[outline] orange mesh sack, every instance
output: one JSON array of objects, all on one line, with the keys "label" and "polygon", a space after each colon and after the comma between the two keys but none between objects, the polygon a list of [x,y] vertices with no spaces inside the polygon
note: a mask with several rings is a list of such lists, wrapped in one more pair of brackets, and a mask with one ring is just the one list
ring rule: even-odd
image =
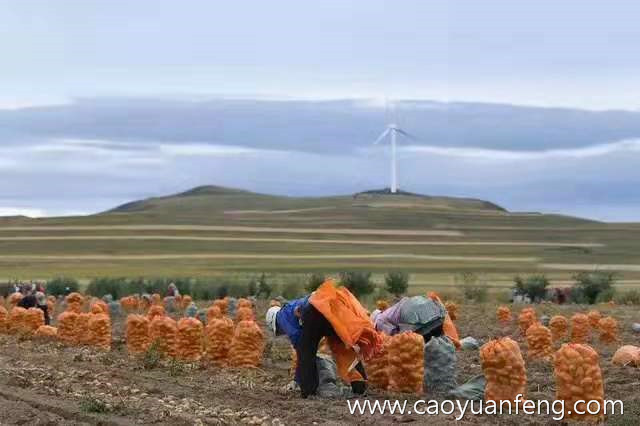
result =
[{"label": "orange mesh sack", "polygon": [[385,300],[377,300],[376,303],[376,307],[380,312],[384,312],[385,310],[389,308],[389,302]]},{"label": "orange mesh sack", "polygon": [[18,303],[22,300],[23,296],[21,293],[17,292],[16,292],[14,293],[13,293],[9,296],[8,301],[11,308],[16,307]]},{"label": "orange mesh sack", "polygon": [[93,314],[87,313],[79,313],[76,318],[75,325],[74,336],[75,334],[76,343],[81,344],[87,344],[87,345],[91,343],[91,337],[89,331],[89,321],[92,315]]},{"label": "orange mesh sack", "polygon": [[389,369],[390,365],[389,358],[388,349],[391,337],[385,334],[383,336],[383,344],[381,350],[366,363],[366,370],[369,384],[373,387],[378,389],[385,390],[389,387]]},{"label": "orange mesh sack", "polygon": [[[234,325],[230,318],[220,316],[210,318],[205,330],[206,359],[213,364],[221,366],[227,364],[229,350],[234,334]],[[209,310],[213,309],[219,312],[219,307],[213,307]]]},{"label": "orange mesh sack", "polygon": [[257,367],[260,365],[265,343],[263,332],[255,321],[242,321],[237,324],[229,350],[229,362],[232,367]]},{"label": "orange mesh sack", "polygon": [[248,307],[241,307],[236,310],[236,314],[235,318],[236,322],[247,321],[252,321],[255,319],[254,314],[252,309]]},{"label": "orange mesh sack", "polygon": [[37,331],[39,327],[44,325],[44,313],[41,309],[37,308],[29,308],[24,315],[24,328],[27,333],[33,334]]},{"label": "orange mesh sack", "polygon": [[142,315],[131,314],[127,316],[126,325],[126,332],[125,332],[128,355],[138,355],[145,352],[148,348],[150,344],[149,319]]},{"label": "orange mesh sack", "polygon": [[527,355],[529,359],[540,359],[549,361],[551,359],[553,351],[552,346],[552,335],[550,330],[540,323],[536,323],[528,328],[526,336],[528,347]]},{"label": "orange mesh sack", "polygon": [[57,335],[60,340],[68,344],[77,344],[76,329],[76,322],[78,317],[77,313],[70,311],[65,311],[59,315],[57,319],[58,325],[58,331]]},{"label": "orange mesh sack", "polygon": [[3,334],[7,332],[9,321],[9,314],[5,307],[1,305],[0,306],[0,334]]},{"label": "orange mesh sack", "polygon": [[549,323],[549,327],[551,331],[552,336],[552,340],[554,343],[563,338],[567,335],[568,328],[569,322],[566,317],[560,315],[556,315],[551,318]]},{"label": "orange mesh sack", "polygon": [[483,372],[486,379],[485,396],[485,401],[515,401],[518,394],[522,395],[523,400],[526,395],[526,373],[525,364],[518,343],[508,337],[497,339],[489,341],[480,348],[480,356]]},{"label": "orange mesh sack", "polygon": [[156,344],[159,352],[164,355],[175,358],[177,355],[177,335],[178,333],[176,321],[167,316],[156,316],[150,324],[149,327],[150,340],[152,344]]},{"label": "orange mesh sack", "polygon": [[21,333],[26,331],[25,326],[25,319],[27,312],[27,310],[21,307],[13,307],[9,313],[9,323],[8,330],[10,334],[14,334]]},{"label": "orange mesh sack", "polygon": [[42,325],[37,329],[35,333],[35,337],[42,338],[56,338],[57,336],[57,328],[55,327],[50,326],[46,325]]},{"label": "orange mesh sack", "polygon": [[203,337],[203,326],[201,322],[194,318],[181,318],[177,325],[178,329],[178,338],[177,357],[183,360],[193,362],[201,359],[203,349],[202,345]]},{"label": "orange mesh sack", "polygon": [[459,306],[456,303],[452,302],[446,302],[445,307],[446,310],[449,315],[450,319],[454,321],[458,319]]},{"label": "orange mesh sack", "polygon": [[133,296],[127,296],[120,299],[120,303],[124,311],[128,313],[132,312],[138,309],[139,305],[139,301],[137,297]]},{"label": "orange mesh sack", "polygon": [[389,376],[389,389],[396,392],[421,393],[423,390],[424,372],[424,340],[421,335],[411,332],[405,332],[392,336],[388,342]]},{"label": "orange mesh sack", "polygon": [[[604,395],[603,381],[597,352],[587,345],[570,343],[563,345],[557,352],[554,360],[556,388],[556,400],[563,400],[566,407],[577,407],[566,414],[569,419],[599,421],[603,416],[602,410],[599,414],[588,414],[586,402],[575,405],[579,400],[587,401],[598,400],[601,408],[603,403]],[[595,404],[591,404],[591,412],[596,409]],[[585,412],[585,414],[579,414],[575,411]]]},{"label": "orange mesh sack", "polygon": [[219,307],[217,306],[212,306],[207,309],[207,324],[211,322],[213,320],[222,318],[222,313]]},{"label": "orange mesh sack", "polygon": [[156,293],[155,293],[151,295],[151,301],[152,305],[157,305],[162,306],[163,299],[162,298],[160,294]]},{"label": "orange mesh sack", "polygon": [[226,298],[222,299],[218,299],[213,302],[213,306],[219,308],[222,314],[222,315],[226,315],[228,311],[228,300],[229,299]]},{"label": "orange mesh sack", "polygon": [[93,314],[89,320],[89,324],[90,344],[100,349],[108,351],[111,349],[111,322],[109,316],[106,314]]},{"label": "orange mesh sack", "polygon": [[602,317],[601,313],[597,310],[593,310],[588,312],[587,316],[589,321],[589,323],[592,328],[597,330],[599,325],[599,322]]},{"label": "orange mesh sack", "polygon": [[524,308],[520,313],[518,318],[518,322],[521,334],[526,337],[526,332],[528,328],[532,325],[537,322],[536,314],[533,308]]},{"label": "orange mesh sack", "polygon": [[608,316],[599,320],[599,325],[598,327],[600,331],[600,341],[604,343],[610,344],[614,343],[618,341],[618,321],[612,317]]},{"label": "orange mesh sack", "polygon": [[587,316],[583,314],[578,313],[571,316],[571,343],[586,343],[589,341],[589,337],[590,329],[589,320]]},{"label": "orange mesh sack", "polygon": [[80,314],[82,311],[82,306],[79,302],[75,301],[70,301],[72,302],[67,303],[67,307],[66,310],[70,312],[75,312],[73,313]]},{"label": "orange mesh sack", "polygon": [[92,314],[98,314],[103,313],[109,315],[110,313],[108,305],[103,301],[101,300],[97,300],[91,305],[91,309],[90,310]]},{"label": "orange mesh sack", "polygon": [[630,345],[626,345],[619,348],[615,353],[612,359],[612,363],[616,365],[625,366],[629,365],[637,367],[640,367],[640,347]]},{"label": "orange mesh sack", "polygon": [[165,310],[163,306],[159,305],[155,305],[151,306],[147,313],[147,317],[149,321],[153,321],[154,318],[158,316],[165,316]]},{"label": "orange mesh sack", "polygon": [[236,309],[245,308],[253,309],[252,308],[252,304],[250,300],[244,298],[240,298],[239,300],[238,298],[236,305]]},{"label": "orange mesh sack", "polygon": [[511,322],[512,318],[511,310],[507,307],[505,306],[501,306],[497,308],[496,315],[498,320],[502,325],[506,325],[507,323]]},{"label": "orange mesh sack", "polygon": [[191,296],[187,295],[186,295],[182,297],[180,303],[181,308],[184,309],[190,305],[193,301]]},{"label": "orange mesh sack", "polygon": [[79,293],[75,292],[73,292],[68,295],[65,298],[67,305],[73,304],[77,304],[81,311],[83,304],[84,306],[85,301],[84,297]]}]

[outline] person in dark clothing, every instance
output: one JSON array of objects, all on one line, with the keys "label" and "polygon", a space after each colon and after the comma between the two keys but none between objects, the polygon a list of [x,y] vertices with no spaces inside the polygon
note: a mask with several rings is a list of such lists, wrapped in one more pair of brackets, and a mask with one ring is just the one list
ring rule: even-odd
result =
[{"label": "person in dark clothing", "polygon": [[29,292],[18,302],[17,306],[27,309],[32,308],[37,306],[37,302],[35,294],[31,292]]},{"label": "person in dark clothing", "polygon": [[45,325],[50,325],[50,316],[48,310],[48,306],[45,293],[43,292],[37,292],[36,294],[36,298],[37,306],[39,309],[43,311],[43,313]]}]

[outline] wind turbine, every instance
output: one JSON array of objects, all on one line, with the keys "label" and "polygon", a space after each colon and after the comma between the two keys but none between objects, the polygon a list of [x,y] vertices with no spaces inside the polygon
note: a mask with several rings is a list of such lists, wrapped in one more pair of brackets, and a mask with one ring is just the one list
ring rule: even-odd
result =
[{"label": "wind turbine", "polygon": [[393,194],[397,193],[398,186],[397,181],[397,155],[396,153],[397,133],[411,139],[415,138],[400,128],[393,122],[387,125],[385,129],[374,143],[374,145],[378,144],[388,136],[390,136],[391,153],[391,161],[390,165],[391,171],[391,177],[390,192]]}]

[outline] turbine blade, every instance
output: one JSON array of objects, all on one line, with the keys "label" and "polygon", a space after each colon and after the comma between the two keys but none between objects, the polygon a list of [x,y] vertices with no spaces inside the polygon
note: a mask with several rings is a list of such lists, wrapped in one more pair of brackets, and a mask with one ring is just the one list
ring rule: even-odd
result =
[{"label": "turbine blade", "polygon": [[401,134],[407,138],[413,140],[418,141],[419,139],[415,136],[399,128],[395,128],[395,130],[396,132]]},{"label": "turbine blade", "polygon": [[382,141],[389,133],[391,129],[390,128],[386,128],[382,133],[376,140],[373,144],[375,145]]}]

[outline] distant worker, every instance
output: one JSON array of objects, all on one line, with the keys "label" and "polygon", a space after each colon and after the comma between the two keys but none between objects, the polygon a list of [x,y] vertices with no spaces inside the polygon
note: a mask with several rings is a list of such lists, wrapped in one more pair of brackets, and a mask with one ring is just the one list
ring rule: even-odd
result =
[{"label": "distant worker", "polygon": [[39,291],[35,293],[36,303],[37,303],[37,307],[43,311],[45,325],[50,325],[50,315],[48,311],[48,307],[47,300],[46,296],[44,292]]},{"label": "distant worker", "polygon": [[422,296],[404,297],[397,303],[372,317],[376,330],[391,336],[405,331],[411,331],[423,336],[425,343],[433,337],[439,337],[444,334],[450,338],[456,347],[460,345],[457,331],[454,324],[448,316],[446,309],[436,294],[432,294],[427,297]]},{"label": "distant worker", "polygon": [[27,290],[25,290],[24,296],[20,300],[17,305],[17,306],[21,307],[25,309],[33,308],[37,306],[37,300],[34,292]]},{"label": "distant worker", "polygon": [[180,296],[180,293],[176,285],[173,282],[169,284],[167,292],[167,296],[170,297],[176,297]]},{"label": "distant worker", "polygon": [[266,313],[266,325],[277,335],[286,334],[296,351],[297,359],[295,378],[300,387],[303,398],[316,394],[319,384],[316,356],[321,338],[326,338],[336,363],[338,375],[347,383],[351,385],[352,391],[356,394],[363,394],[366,390],[367,377],[361,360],[369,358],[380,349],[382,341],[368,317],[366,311],[354,296],[345,288],[336,288],[332,280],[328,280],[309,296],[292,301],[282,307],[272,306]]}]

